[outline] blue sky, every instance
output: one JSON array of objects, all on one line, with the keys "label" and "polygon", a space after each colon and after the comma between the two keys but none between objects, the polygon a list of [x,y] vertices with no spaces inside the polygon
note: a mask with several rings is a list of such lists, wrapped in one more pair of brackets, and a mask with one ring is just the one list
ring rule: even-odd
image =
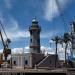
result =
[{"label": "blue sky", "polygon": [[[32,20],[36,15],[38,22],[39,20],[39,25],[40,25],[42,30],[41,33],[41,46],[50,47],[50,42],[48,41],[52,40],[50,39],[57,35],[62,36],[65,31],[70,31],[70,24],[74,19],[75,21],[75,0],[57,0],[59,1],[59,5],[61,9],[60,11],[58,7],[58,6],[55,1],[56,0],[0,0],[0,20],[2,21],[2,25],[3,24],[7,35],[11,40],[12,41],[10,45],[10,48],[23,48],[29,46],[29,35],[30,37],[28,30],[29,26],[32,24]],[[2,49],[2,42],[0,42],[0,49]],[[58,15],[62,13],[64,15],[61,17],[62,16]],[[4,34],[3,32],[3,35],[4,39],[6,38]],[[62,21],[62,17],[64,20],[65,21]],[[51,47],[55,45],[54,44],[52,45],[51,46]],[[63,24],[66,23],[66,26]]]}]

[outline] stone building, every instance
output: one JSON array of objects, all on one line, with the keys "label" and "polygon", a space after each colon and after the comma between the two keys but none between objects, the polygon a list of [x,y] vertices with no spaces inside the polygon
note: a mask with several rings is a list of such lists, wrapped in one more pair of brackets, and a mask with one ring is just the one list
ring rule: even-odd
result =
[{"label": "stone building", "polygon": [[29,67],[30,63],[29,57],[29,53],[25,53],[23,54],[12,54],[12,65],[13,69],[14,67],[18,68],[22,68]]},{"label": "stone building", "polygon": [[23,54],[12,54],[12,67],[15,68],[33,68],[37,67],[38,68],[54,68],[55,66],[55,55],[53,54],[48,54],[46,57],[44,54],[36,53],[25,53]]},{"label": "stone building", "polygon": [[32,24],[29,28],[30,36],[30,52],[33,53],[40,53],[40,34],[41,28],[38,24],[38,21],[35,19],[32,20]]},{"label": "stone building", "polygon": [[13,54],[12,57],[12,67],[17,68],[15,67],[19,68],[23,68],[24,67],[25,57],[23,54]]},{"label": "stone building", "polygon": [[[39,25],[37,20],[35,19],[32,20],[32,24],[29,28],[30,36],[30,46],[28,47],[30,47],[29,51],[30,49],[29,53],[17,54],[12,54],[12,65],[13,67],[17,67],[24,68],[22,67],[32,68],[36,68],[34,67],[38,68],[42,68],[40,67],[45,68],[54,68],[55,66],[55,61],[56,55],[50,55],[52,54],[45,55],[41,53],[40,48],[40,35],[41,27]],[[57,59],[58,61],[58,58]]]}]

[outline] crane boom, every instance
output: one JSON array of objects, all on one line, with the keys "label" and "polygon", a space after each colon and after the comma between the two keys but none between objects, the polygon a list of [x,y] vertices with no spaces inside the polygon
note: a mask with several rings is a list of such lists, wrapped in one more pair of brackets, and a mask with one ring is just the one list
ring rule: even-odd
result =
[{"label": "crane boom", "polygon": [[4,48],[5,46],[4,42],[3,37],[0,29],[0,34],[3,46]]}]

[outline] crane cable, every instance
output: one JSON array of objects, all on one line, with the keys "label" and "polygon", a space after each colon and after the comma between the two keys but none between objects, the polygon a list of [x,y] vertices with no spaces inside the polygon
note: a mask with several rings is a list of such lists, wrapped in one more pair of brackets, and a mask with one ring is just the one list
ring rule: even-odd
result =
[{"label": "crane cable", "polygon": [[7,35],[3,26],[1,22],[1,21],[0,19],[0,24],[6,37],[8,39]]},{"label": "crane cable", "polygon": [[65,28],[65,32],[68,31],[68,28],[66,28],[67,22],[66,24],[65,18],[63,14],[64,13],[60,13],[61,11],[61,7],[58,0],[55,0],[58,7],[59,13],[60,17],[61,15],[62,22],[63,22],[65,27],[63,28]]}]

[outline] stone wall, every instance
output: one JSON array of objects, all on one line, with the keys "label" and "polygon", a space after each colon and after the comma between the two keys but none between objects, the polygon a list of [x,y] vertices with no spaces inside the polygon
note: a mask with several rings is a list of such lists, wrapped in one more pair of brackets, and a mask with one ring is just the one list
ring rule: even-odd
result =
[{"label": "stone wall", "polygon": [[[38,64],[37,65],[39,68],[41,67],[44,68],[55,68],[55,55],[48,55]],[[58,60],[57,63],[58,65]]]},{"label": "stone wall", "polygon": [[36,66],[34,65],[36,65],[45,58],[44,54],[36,53],[30,53],[30,67],[32,68]]}]

